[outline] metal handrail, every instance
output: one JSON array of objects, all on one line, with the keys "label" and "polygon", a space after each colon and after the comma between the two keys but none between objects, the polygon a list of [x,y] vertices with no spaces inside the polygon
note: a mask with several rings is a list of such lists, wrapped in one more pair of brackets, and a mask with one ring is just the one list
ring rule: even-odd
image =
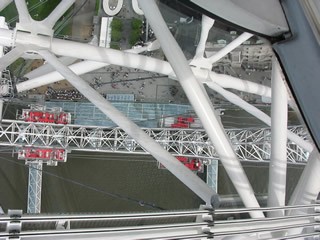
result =
[{"label": "metal handrail", "polygon": [[219,215],[224,214],[229,214],[234,213],[232,214],[240,213],[244,213],[254,211],[265,211],[263,212],[271,211],[282,210],[295,209],[308,208],[319,207],[320,205],[320,204],[310,204],[308,205],[295,205],[291,206],[275,207],[267,207],[255,208],[251,208],[225,209],[221,210],[219,209],[215,210],[215,214]]},{"label": "metal handrail", "polygon": [[[193,211],[188,211],[166,212],[162,212],[142,213],[120,214],[111,214],[79,215],[52,215],[54,216],[38,215],[33,216],[31,215],[26,215],[19,218],[19,221],[47,221],[70,220],[74,221],[87,220],[110,220],[123,219],[146,218],[151,218],[172,217],[176,217],[195,216],[210,213],[206,210],[195,210]],[[12,218],[4,217],[0,217],[0,221],[12,221]]]}]

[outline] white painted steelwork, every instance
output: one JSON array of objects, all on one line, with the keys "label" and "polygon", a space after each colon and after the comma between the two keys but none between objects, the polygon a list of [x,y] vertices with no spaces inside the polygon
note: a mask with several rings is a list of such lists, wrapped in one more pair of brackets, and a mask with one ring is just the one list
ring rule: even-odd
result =
[{"label": "white painted steelwork", "polygon": [[[22,146],[47,147],[54,148],[64,148],[68,150],[114,152],[136,154],[150,154],[132,138],[120,128],[110,128],[98,126],[64,125],[59,124],[29,123],[22,121],[8,120],[4,119],[0,131],[0,145],[21,147]],[[203,129],[151,128],[146,128],[142,130],[149,136],[159,143],[162,147],[175,156],[180,156],[195,157],[205,159],[219,159],[214,147],[209,139],[207,134]],[[265,162],[270,160],[271,148],[271,132],[270,128],[258,128],[256,129],[227,129],[226,133],[236,153],[238,158],[242,161]],[[288,163],[297,164],[305,164],[310,154],[293,142],[288,141],[287,147]],[[301,127],[291,127],[290,131],[306,139],[309,137],[306,130]]]},{"label": "white painted steelwork", "polygon": [[[45,25],[47,28],[52,29],[57,21],[61,18],[68,8],[69,9],[75,2],[75,0],[62,0],[55,9],[51,12],[49,16],[42,21],[41,20],[41,24]],[[20,14],[19,16],[19,23],[20,21]]]},{"label": "white painted steelwork", "polygon": [[206,60],[210,63],[211,64],[212,64],[216,62],[223,57],[239,46],[244,42],[253,36],[253,34],[245,32],[245,33],[242,34],[234,40],[219,51],[215,54]]},{"label": "white painted steelwork", "polygon": [[[266,125],[271,126],[271,117],[256,107],[250,104],[235,94],[231,92],[224,89],[217,84],[213,82],[209,82],[208,84],[207,82],[208,87],[209,87],[221,95],[230,102],[239,107],[258,119],[265,123]],[[287,131],[287,135],[288,139],[295,143],[310,153],[313,151],[313,145],[309,142],[306,141],[293,133],[289,131]]]},{"label": "white painted steelwork", "polygon": [[2,122],[3,110],[3,105],[4,101],[0,99],[0,124]]},{"label": "white painted steelwork", "polygon": [[[202,84],[198,82],[189,66],[185,57],[182,51],[169,30],[154,0],[139,0],[140,5],[142,8],[148,21],[159,41],[165,54],[171,65],[184,91],[206,131],[215,148],[224,167],[234,186],[246,207],[259,207],[259,203],[258,203],[251,185],[242,167],[242,166],[225,134],[224,129],[214,112],[213,107],[205,90]],[[252,217],[263,218],[263,214],[259,212],[250,213]]]},{"label": "white painted steelwork", "polygon": [[190,63],[191,66],[195,66],[199,68],[204,68],[204,67],[211,70],[213,65],[204,60],[204,54],[206,46],[206,44],[210,29],[211,29],[214,23],[214,19],[212,19],[205,15],[202,15],[201,29],[201,33],[199,42],[197,47],[196,52],[194,57]]},{"label": "white painted steelwork", "polygon": [[[33,21],[28,13],[25,0],[15,0],[19,15],[20,20],[15,30],[9,30],[5,28],[0,28],[0,45],[10,47],[14,47],[10,52],[0,59],[0,70],[3,70],[20,56],[27,57],[39,57],[37,50],[41,49],[42,53],[58,68],[60,72],[64,72],[64,76],[68,75],[77,86],[76,80],[81,80],[66,68],[63,64],[59,64],[56,60],[54,56],[50,56],[49,50],[57,55],[68,56],[81,59],[92,60],[85,63],[90,63],[82,72],[84,72],[104,66],[108,63],[133,68],[156,72],[167,75],[171,78],[176,78],[183,79],[187,77],[185,88],[187,95],[195,98],[193,104],[202,120],[210,120],[210,106],[205,98],[205,94],[201,85],[189,77],[194,78],[194,75],[200,83],[215,83],[220,88],[230,88],[271,98],[271,88],[262,85],[225,75],[212,72],[204,65],[198,65],[197,68],[192,68],[192,72],[182,59],[179,48],[174,41],[169,41],[163,40],[163,36],[169,36],[168,32],[164,32],[154,29],[160,39],[161,44],[167,55],[173,67],[167,62],[135,54],[109,49],[102,49],[98,47],[79,43],[52,38],[52,27],[55,22],[73,1],[63,0],[55,11],[54,10],[48,18],[41,22]],[[47,128],[43,133],[43,126],[38,129],[38,124],[29,124],[23,123],[20,129],[14,121],[11,126],[5,125],[0,135],[5,145],[24,145],[25,136],[30,137],[27,141],[32,144],[46,145],[51,138]],[[308,201],[314,200],[317,192],[320,188],[319,184],[318,173],[320,168],[319,163],[319,154],[315,149],[311,156],[308,164],[293,196],[291,202]],[[235,133],[236,137],[231,139],[233,150],[242,152],[249,157],[258,161],[270,157],[270,143],[260,145],[261,133],[264,137],[263,144],[265,139],[269,139],[270,133],[262,133],[260,129],[253,133],[249,129],[245,134],[249,133],[249,137],[244,139],[251,139],[251,135],[257,135],[260,140],[249,141],[245,140],[248,147],[244,151],[242,144],[238,144],[239,135]],[[289,146],[287,153],[289,162],[292,153],[297,154],[292,158],[294,163],[298,164],[299,155],[304,162],[313,148],[312,144],[297,137],[295,143],[289,142]],[[92,147],[92,150],[96,150],[100,143],[109,144],[109,139],[101,141],[97,139],[97,134],[101,138],[100,131],[93,133],[94,138],[80,135],[82,142]],[[155,17],[149,15],[158,8],[155,6],[143,9],[148,19],[162,22],[160,14]],[[270,122],[270,118],[266,118],[247,104],[240,102],[240,106],[247,110],[249,110],[263,118],[265,122]],[[200,143],[195,141],[195,150],[190,155],[202,154],[203,148]],[[133,141],[126,134],[122,134],[127,137],[124,141],[130,143],[125,147],[127,152],[132,151]],[[91,96],[87,95],[91,101],[100,106],[105,102],[93,97],[93,93],[91,90]],[[190,153],[190,142],[195,140],[189,140],[184,142],[186,150],[181,151],[181,153],[185,152]],[[59,132],[60,142],[69,142],[65,137],[64,132]],[[233,153],[228,141],[224,143],[227,147],[227,156]],[[209,131],[217,130],[208,124],[207,129],[212,140],[213,133]],[[143,153],[145,148],[152,148],[150,144],[145,143],[144,148],[140,147],[136,148]],[[196,87],[196,94],[188,93],[186,86],[190,88]],[[47,76],[37,78],[37,82],[43,82],[38,86],[49,83],[43,81]],[[250,184],[246,181],[240,181],[244,188],[250,188]],[[30,89],[31,85],[29,81],[25,81],[25,90]],[[154,1],[140,0],[146,4],[153,4]],[[265,231],[262,229],[251,230],[251,232],[242,232],[243,234],[252,233],[252,231]],[[303,152],[297,144],[304,147],[309,153]],[[306,222],[300,223],[299,227],[307,227]],[[214,136],[222,137],[225,134],[221,132]],[[290,139],[291,132],[287,132],[289,139],[294,140],[292,135]],[[152,24],[153,28],[160,24],[157,22]],[[234,99],[232,95],[228,94],[224,91],[230,99]],[[58,81],[56,76],[49,81]],[[32,134],[28,135],[29,128],[33,130]],[[243,195],[242,197],[248,202],[247,196]],[[135,138],[141,142],[141,140],[135,134]],[[250,199],[254,201],[254,196],[250,195]],[[172,136],[168,136],[168,141],[171,141]],[[207,201],[209,194],[204,194]],[[53,127],[56,138],[56,127]],[[250,226],[239,226],[243,229]],[[175,148],[169,150],[176,153]],[[1,1],[6,4],[11,1]],[[173,72],[181,71],[178,75]],[[180,139],[176,141],[183,141],[186,139]],[[202,45],[206,40],[201,40]],[[215,158],[211,154],[209,158]],[[116,138],[112,143],[119,140]],[[161,29],[167,30],[165,26]],[[167,154],[168,158],[173,158]],[[186,180],[190,186],[190,181]],[[46,127],[51,128],[50,124]],[[123,119],[125,123],[128,120]],[[182,132],[186,129],[180,129]],[[260,147],[257,147],[257,141]],[[300,151],[304,154],[298,154]],[[81,71],[78,67],[77,71]],[[71,126],[63,126],[67,128]],[[57,141],[54,137],[53,141]],[[158,146],[154,149],[159,149]],[[18,129],[18,136],[16,133]]]},{"label": "white painted steelwork", "polygon": [[[48,64],[44,64],[30,72],[24,75],[25,78],[31,79],[39,77],[47,74],[55,70]],[[60,57],[59,60],[65,64],[67,66],[75,62],[78,59],[67,57]]]},{"label": "white painted steelwork", "polygon": [[[45,85],[43,84],[48,84],[56,82],[64,79],[64,78],[61,74],[56,71],[53,71],[48,73],[41,76],[36,76],[32,77],[32,74],[30,78],[30,80],[20,83],[18,83],[16,87],[18,92],[22,92],[30,89],[39,87]],[[86,60],[71,65],[69,66],[72,71],[79,75],[96,70],[109,65],[108,63],[107,63]],[[147,44],[147,46],[128,50],[124,51],[138,54],[144,51],[151,51],[159,48],[160,47],[159,43],[156,41],[151,43]],[[30,74],[26,74],[25,77],[28,77],[33,72],[30,72]]]},{"label": "white painted steelwork", "polygon": [[[59,215],[42,215],[38,216],[22,215],[18,218],[11,217],[7,215],[0,216],[0,222],[8,232],[0,231],[0,237],[6,237],[11,233],[10,237],[21,237],[24,239],[42,239],[46,237],[50,239],[125,239],[209,239],[213,237],[216,239],[270,239],[270,234],[282,232],[298,227],[296,226],[318,228],[320,225],[316,220],[320,215],[315,209],[320,206],[319,204],[311,204],[280,208],[229,209],[215,210],[208,208],[202,210],[168,211],[141,213],[103,214]],[[238,214],[258,211],[267,212],[292,209],[298,209],[307,209],[309,213],[292,216],[267,218],[263,219],[251,219],[247,217],[238,218],[230,220],[226,219],[229,214]],[[10,232],[10,228],[13,220],[21,224],[30,225],[30,229],[19,232]],[[307,236],[319,236],[319,233],[314,230],[302,235],[291,234],[288,236],[281,235],[281,239],[302,237]],[[64,222],[70,227],[55,229],[53,230],[51,226],[55,225],[59,222]],[[108,224],[114,224],[115,220],[122,226],[113,227],[109,227]],[[179,222],[168,224],[163,221],[175,221]],[[37,230],[37,226],[42,226],[41,231]],[[197,217],[198,221],[194,222],[194,217]]]},{"label": "white painted steelwork", "polygon": [[[288,204],[290,206],[298,204],[302,204],[306,202],[314,202],[320,195],[319,191],[320,187],[320,176],[319,172],[320,166],[319,152],[315,149],[311,154],[306,165],[297,185],[292,195]],[[309,213],[308,209],[299,208],[297,209],[289,209],[286,214],[288,216],[293,216],[299,214],[307,214]],[[298,227],[293,229],[290,229],[289,234],[300,234],[307,230],[302,227]],[[317,217],[318,221],[319,221],[320,217]],[[319,207],[317,211],[319,212]]]},{"label": "white painted steelwork", "polygon": [[[287,164],[287,153],[286,149],[287,143],[287,125],[288,117],[287,90],[282,78],[283,74],[276,57],[273,57],[272,64],[272,92],[271,119],[272,117],[271,126],[271,155],[269,167],[268,201],[268,207],[278,207],[285,206],[286,188]],[[284,212],[276,211],[270,213],[270,217],[284,216]]]},{"label": "white painted steelwork", "polygon": [[[75,1],[76,0],[65,0],[61,1],[57,7],[50,13],[48,17],[41,21],[37,21],[32,19],[32,18],[29,14],[26,2],[25,0],[16,0],[15,3],[17,9],[19,14],[19,21],[16,25],[16,31],[23,31],[32,33],[32,35],[40,34],[44,36],[51,37],[53,36],[53,26],[64,13]],[[30,43],[37,45],[36,41],[35,43]],[[50,39],[49,37],[48,40]]]},{"label": "white painted steelwork", "polygon": [[[303,203],[314,201],[317,197],[319,193],[320,185],[320,176],[319,172],[320,166],[319,152],[315,149],[310,155],[308,162],[306,166],[292,195],[288,205],[305,204]],[[290,215],[293,213],[289,213]]]},{"label": "white painted steelwork", "polygon": [[[53,39],[50,43],[50,39],[40,36],[34,36],[30,37],[28,33],[22,32],[17,32],[16,39],[14,39],[12,31],[3,29],[0,29],[0,37],[0,45],[10,46],[16,44],[36,44],[41,46],[50,47],[51,51],[58,55],[68,56],[81,59],[85,59],[93,61],[118,65],[126,67],[142,69],[142,70],[154,72],[169,76],[173,78],[176,78],[173,70],[168,62],[153,58],[129,53],[133,50],[123,52],[112,49],[104,49],[91,45],[58,39]],[[209,73],[212,80],[224,88],[230,88],[271,98],[271,90],[269,87],[249,81],[222,74],[211,72],[205,69],[193,69],[192,70],[199,81],[206,83],[208,80]],[[18,91],[24,91],[30,89],[28,86],[29,82],[24,82],[25,87],[18,88]],[[8,65],[6,61],[0,60],[1,65]],[[84,73],[92,70],[90,68],[81,72]],[[51,82],[59,81],[60,79],[51,80]],[[93,53],[88,56],[87,52]],[[47,79],[44,75],[42,80]],[[93,67],[96,69],[101,67]],[[76,70],[75,74],[79,74]],[[45,80],[43,84],[47,84]]]},{"label": "white painted steelwork", "polygon": [[1,1],[0,2],[0,11],[2,11],[6,6],[10,4],[13,0],[3,0]]}]

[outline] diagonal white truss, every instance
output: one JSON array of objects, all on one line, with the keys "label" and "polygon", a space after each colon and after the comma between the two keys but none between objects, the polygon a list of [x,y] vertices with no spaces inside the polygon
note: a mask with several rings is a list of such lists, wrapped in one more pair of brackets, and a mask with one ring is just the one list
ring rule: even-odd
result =
[{"label": "diagonal white truss", "polygon": [[[216,115],[213,110],[214,109],[205,89],[202,84],[197,81],[196,77],[193,73],[182,51],[167,26],[159,10],[155,1],[145,0],[139,0],[139,3],[158,39],[162,47],[162,49],[170,63],[188,99],[200,120],[210,139],[214,145],[222,163],[235,188],[240,196],[245,206],[249,207],[259,207],[259,206],[252,187],[231,145],[226,136],[222,126],[218,120]],[[258,211],[254,213],[250,213],[251,217],[262,218],[264,217],[262,212]]]}]

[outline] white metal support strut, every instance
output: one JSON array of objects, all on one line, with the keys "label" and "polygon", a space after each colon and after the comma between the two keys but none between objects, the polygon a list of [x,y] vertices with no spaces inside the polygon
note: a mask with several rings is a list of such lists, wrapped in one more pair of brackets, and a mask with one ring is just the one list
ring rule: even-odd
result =
[{"label": "white metal support strut", "polygon": [[[226,136],[222,127],[214,113],[208,97],[204,89],[196,79],[193,74],[179,46],[169,31],[154,0],[139,0],[139,3],[143,10],[162,47],[165,54],[172,66],[178,78],[183,89],[201,121],[210,139],[215,147],[228,174],[244,203],[248,207],[259,207],[259,205],[254,194],[254,192],[241,165],[234,152],[231,145]],[[263,218],[264,216],[262,212],[251,213],[252,218],[253,217]]]},{"label": "white metal support strut", "polygon": [[[256,107],[250,104],[235,94],[231,92],[226,90],[214,82],[207,82],[208,87],[209,87],[221,95],[230,102],[237,106],[238,106],[253,116],[265,123],[266,125],[271,126],[271,118],[265,113]],[[298,145],[303,148],[310,153],[312,152],[313,148],[312,144],[311,143],[306,141],[300,137],[293,133],[288,130],[287,135],[288,139],[294,142]]]},{"label": "white metal support strut", "polygon": [[2,0],[0,3],[0,11],[1,11],[10,4],[13,0]]},{"label": "white metal support strut", "polygon": [[[319,153],[316,148],[310,155],[306,166],[292,195],[290,200],[288,204],[290,206],[302,203],[307,203],[309,204],[316,200],[318,195],[320,191],[320,164]],[[299,214],[306,214],[310,212],[306,209],[295,209],[287,211],[287,216],[293,216]],[[302,227],[296,227],[298,228],[288,230],[289,234],[301,234],[305,228]],[[314,221],[315,219],[310,220]]]},{"label": "white metal support strut", "polygon": [[230,43],[215,54],[209,58],[208,57],[208,61],[212,64],[216,62],[233,50],[237,47],[241,45],[243,42],[247,40],[253,36],[253,34],[245,32],[238,37]]},{"label": "white metal support strut", "polygon": [[3,106],[4,102],[1,98],[0,100],[0,125],[2,121],[3,110]]},{"label": "white metal support strut", "polygon": [[[268,207],[281,207],[285,206],[286,186],[287,157],[286,144],[287,146],[287,116],[288,112],[287,93],[286,87],[284,83],[282,78],[282,74],[280,66],[275,56],[274,56],[272,60],[272,102],[271,111],[272,109],[271,118],[272,118],[271,125],[271,136],[272,140],[271,145],[271,156],[269,168],[268,202]],[[272,216],[276,217],[276,216],[280,217],[284,215],[284,211],[276,211],[268,213]]]},{"label": "white metal support strut", "polygon": [[[316,200],[317,197],[320,191],[320,164],[319,153],[317,149],[315,149],[310,155],[306,166],[293,193],[290,199],[289,204],[290,205],[294,205],[307,203],[310,204],[310,202]],[[291,211],[289,215],[293,215]]]}]

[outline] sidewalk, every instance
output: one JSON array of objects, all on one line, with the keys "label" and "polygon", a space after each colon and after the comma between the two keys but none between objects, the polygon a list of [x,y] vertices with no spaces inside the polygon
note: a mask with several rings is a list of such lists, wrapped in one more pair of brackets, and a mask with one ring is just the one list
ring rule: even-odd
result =
[{"label": "sidewalk", "polygon": [[77,15],[73,17],[72,36],[73,37],[75,38],[88,39],[90,38],[93,24],[93,17],[95,12],[95,8],[96,0],[76,0],[75,3],[74,9],[76,9],[80,7],[83,3],[87,1],[87,2],[81,9],[77,14]]}]

